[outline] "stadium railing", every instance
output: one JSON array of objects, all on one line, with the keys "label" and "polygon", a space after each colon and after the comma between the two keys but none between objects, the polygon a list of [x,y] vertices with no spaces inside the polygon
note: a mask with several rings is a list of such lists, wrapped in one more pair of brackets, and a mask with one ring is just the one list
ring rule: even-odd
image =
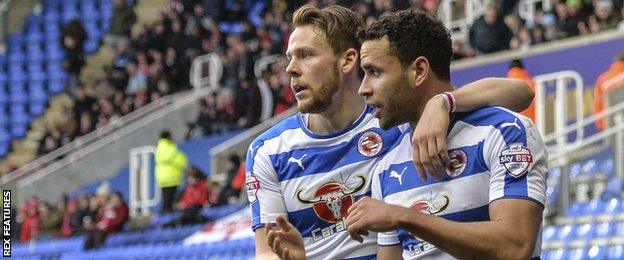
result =
[{"label": "stadium railing", "polygon": [[[440,4],[438,12],[438,16],[451,32],[452,39],[457,40],[464,41],[468,39],[469,29],[472,24],[484,11],[484,1],[480,0],[443,0]],[[453,4],[457,4],[460,3],[464,5],[464,11],[463,15],[458,15],[453,13]],[[452,18],[456,16],[456,20]]]},{"label": "stadium railing", "polygon": [[[537,86],[535,95],[536,113],[536,125],[542,135],[551,136],[563,131],[567,128],[568,111],[571,109],[568,102],[568,88],[569,82],[574,82],[575,94],[576,99],[573,107],[575,111],[574,119],[582,124],[584,115],[583,111],[584,105],[584,82],[582,76],[576,71],[567,70],[535,76],[534,80]],[[554,108],[551,112],[555,121],[554,132],[549,135],[546,130],[546,109],[547,103],[546,96],[547,90],[553,82],[555,86],[555,101]],[[563,135],[556,139],[556,143],[557,147],[562,147],[568,145],[567,136]],[[576,130],[577,137],[575,142],[580,142],[584,134],[584,128],[580,128]]]},{"label": "stadium railing", "polygon": [[[604,111],[600,112],[576,122],[572,124],[563,130],[554,133],[545,137],[545,143],[551,143],[562,138],[567,138],[568,134],[578,131],[584,128],[588,125],[593,124],[600,119],[607,118],[610,122],[604,130],[588,136],[583,137],[576,141],[562,146],[557,145],[549,147],[549,164],[550,168],[562,168],[559,183],[561,185],[559,207],[561,213],[570,206],[571,197],[570,182],[570,162],[573,157],[578,157],[577,154],[584,154],[587,149],[593,145],[600,147],[614,146],[615,150],[614,158],[615,168],[615,175],[618,177],[624,177],[624,99],[620,101],[609,107]],[[624,92],[624,86],[617,90]]]},{"label": "stadium railing", "polygon": [[533,21],[535,20],[536,10],[537,5],[541,3],[542,10],[546,12],[552,10],[552,1],[550,0],[521,0],[518,5],[518,12],[521,19],[528,21]]}]

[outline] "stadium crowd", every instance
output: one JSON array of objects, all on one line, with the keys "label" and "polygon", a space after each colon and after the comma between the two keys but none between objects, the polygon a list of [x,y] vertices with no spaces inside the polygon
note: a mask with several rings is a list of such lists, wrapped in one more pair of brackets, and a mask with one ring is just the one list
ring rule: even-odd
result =
[{"label": "stadium crowd", "polygon": [[[225,132],[249,127],[259,123],[261,99],[254,70],[255,61],[266,56],[284,53],[285,44],[292,29],[288,20],[294,9],[306,1],[224,1],[168,0],[158,21],[150,25],[138,25],[133,37],[129,29],[136,22],[136,13],[124,0],[117,0],[109,33],[104,40],[115,52],[113,63],[105,69],[104,84],[114,91],[108,96],[92,96],[84,91],[78,80],[80,69],[84,63],[84,51],[80,47],[86,38],[79,22],[69,24],[63,34],[63,44],[67,50],[68,92],[73,95],[74,105],[68,104],[56,127],[50,127],[40,142],[39,154],[45,154],[160,97],[191,88],[188,75],[193,58],[213,51],[219,54],[224,67],[221,83],[224,89],[200,100],[197,120],[189,124],[194,136]],[[522,20],[517,11],[518,0],[510,0],[486,5],[485,13],[472,24],[467,41],[453,41],[454,60],[510,49],[526,49],[533,45],[564,38],[592,33],[621,26],[624,7],[621,1],[609,0],[582,1],[578,0],[554,1],[551,11],[538,11],[532,20]],[[437,13],[441,0],[410,1],[375,1],[336,1],[340,4],[351,6],[366,18],[367,23],[372,23],[380,14],[412,7],[421,8],[431,13]],[[289,79],[283,71],[287,61],[281,57],[260,76],[271,88],[274,98],[274,114],[280,114],[296,102],[289,86]],[[462,14],[464,1],[453,1],[453,11]],[[309,1],[318,6],[324,6],[326,1]]]}]

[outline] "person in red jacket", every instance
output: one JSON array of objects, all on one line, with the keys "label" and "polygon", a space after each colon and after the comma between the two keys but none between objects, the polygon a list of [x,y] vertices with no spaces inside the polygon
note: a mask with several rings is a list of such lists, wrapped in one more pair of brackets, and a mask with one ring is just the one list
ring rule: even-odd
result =
[{"label": "person in red jacket", "polygon": [[204,174],[196,166],[191,166],[187,174],[187,184],[184,190],[182,198],[175,206],[178,211],[182,212],[182,214],[175,224],[182,225],[202,222],[206,220],[201,214],[200,210],[209,205],[209,182]]},{"label": "person in red jacket", "polygon": [[23,243],[30,241],[32,239],[36,239],[38,235],[40,226],[40,215],[38,211],[38,206],[39,202],[37,198],[33,197],[28,199],[28,200],[25,204],[21,206],[20,210],[23,218],[20,234],[20,242]]},{"label": "person in red jacket", "polygon": [[87,234],[84,249],[87,250],[101,247],[104,243],[107,236],[114,233],[120,232],[128,219],[129,214],[128,209],[120,192],[115,192],[109,199],[106,205],[99,212],[96,223],[84,223]]}]

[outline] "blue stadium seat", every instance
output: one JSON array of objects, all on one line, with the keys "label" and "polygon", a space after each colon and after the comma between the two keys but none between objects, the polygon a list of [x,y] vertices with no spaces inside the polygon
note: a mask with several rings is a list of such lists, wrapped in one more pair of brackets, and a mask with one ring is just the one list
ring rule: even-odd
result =
[{"label": "blue stadium seat", "polygon": [[15,52],[11,52],[8,56],[8,61],[11,63],[15,62],[16,63],[24,63],[26,59],[26,57],[23,53]]},{"label": "blue stadium seat", "polygon": [[614,246],[609,246],[607,249],[606,255],[608,259],[623,259],[624,257],[624,245],[612,245]]},{"label": "blue stadium seat", "polygon": [[88,40],[84,42],[84,46],[83,46],[86,53],[89,54],[95,53],[98,50],[99,46],[99,41],[97,40],[88,39]]},{"label": "blue stadium seat", "polygon": [[16,139],[24,137],[26,133],[27,128],[27,124],[12,124],[11,127],[11,134],[12,138]]},{"label": "blue stadium seat", "polygon": [[624,236],[624,221],[620,221],[615,223],[615,230],[613,231],[615,236]]},{"label": "blue stadium seat", "polygon": [[573,180],[579,177],[582,172],[582,168],[581,163],[579,163],[578,162],[570,165],[570,178]]},{"label": "blue stadium seat", "polygon": [[589,175],[599,173],[600,171],[595,159],[591,158],[583,163],[582,166],[582,170],[583,174],[585,174]]},{"label": "blue stadium seat", "polygon": [[585,252],[587,253],[584,258],[585,259],[605,259],[606,257],[606,251],[607,251],[605,246],[601,246],[593,245],[594,246],[590,246],[588,250]]},{"label": "blue stadium seat", "polygon": [[595,228],[593,223],[587,223],[583,224],[577,225],[575,232],[575,238],[578,239],[585,240],[589,240],[593,237]]},{"label": "blue stadium seat", "polygon": [[594,216],[599,214],[602,212],[605,205],[605,203],[601,200],[596,199],[589,202],[584,209],[583,214],[586,215],[594,215]]},{"label": "blue stadium seat", "polygon": [[8,154],[9,148],[9,142],[5,142],[7,143],[0,143],[0,158],[3,157],[4,157]]},{"label": "blue stadium seat", "polygon": [[[56,9],[48,9],[44,15],[43,18],[45,23],[44,28],[47,24],[47,26],[53,25],[57,25],[59,22],[61,18],[59,11]],[[44,31],[47,31],[45,28]]]},{"label": "blue stadium seat", "polygon": [[24,44],[24,35],[17,33],[13,33],[15,34],[10,35],[8,39],[8,45],[11,46],[20,46]]},{"label": "blue stadium seat", "polygon": [[542,255],[545,257],[542,259],[553,260],[560,260],[567,259],[566,256],[567,251],[565,249],[561,248],[557,249],[555,249],[549,250],[545,252],[544,251]]},{"label": "blue stadium seat", "polygon": [[594,236],[598,238],[602,238],[611,236],[613,231],[611,230],[615,227],[614,226],[611,222],[607,221],[603,221],[605,222],[600,222],[596,223],[594,230]]},{"label": "blue stadium seat", "polygon": [[28,100],[28,95],[24,92],[14,92],[10,94],[10,96],[9,101],[13,104],[25,104]]},{"label": "blue stadium seat", "polygon": [[43,35],[39,32],[36,32],[32,33],[28,33],[26,36],[26,44],[30,45],[33,44],[39,44],[44,39]]},{"label": "blue stadium seat", "polygon": [[606,203],[603,209],[603,213],[608,214],[613,214],[621,212],[622,206],[621,199],[617,198],[613,198],[606,202]]},{"label": "blue stadium seat", "polygon": [[567,215],[571,217],[576,217],[582,215],[587,204],[580,202],[575,202],[569,207],[567,211]]},{"label": "blue stadium seat", "polygon": [[39,63],[45,60],[45,54],[44,52],[39,50],[40,51],[33,51],[28,53],[27,58],[28,63]]},{"label": "blue stadium seat", "polygon": [[0,89],[0,107],[4,107],[8,102],[9,98],[8,97],[9,95],[2,89]]},{"label": "blue stadium seat", "polygon": [[581,247],[579,248],[569,248],[567,254],[567,258],[565,259],[574,260],[582,260],[587,255],[586,253],[587,249],[585,247]]},{"label": "blue stadium seat", "polygon": [[559,231],[556,236],[557,240],[566,241],[567,241],[573,238],[574,237],[574,233],[576,226],[572,224],[568,224],[559,228]]},{"label": "blue stadium seat", "polygon": [[10,133],[5,130],[4,128],[0,128],[0,142],[1,142],[5,143],[10,141],[11,139]]},{"label": "blue stadium seat", "polygon": [[46,102],[44,101],[35,101],[29,103],[29,109],[30,115],[34,116],[38,116],[43,114],[45,111],[46,106]]},{"label": "blue stadium seat", "polygon": [[28,80],[32,82],[44,82],[47,78],[47,77],[44,71],[40,70],[41,71],[36,71],[30,72],[27,74]]}]

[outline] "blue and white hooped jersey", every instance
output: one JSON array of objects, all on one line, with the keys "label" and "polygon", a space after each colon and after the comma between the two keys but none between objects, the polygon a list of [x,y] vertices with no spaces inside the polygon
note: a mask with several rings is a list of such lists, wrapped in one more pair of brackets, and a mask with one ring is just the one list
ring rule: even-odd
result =
[{"label": "blue and white hooped jersey", "polygon": [[[544,144],[536,128],[528,118],[499,107],[490,107],[467,113],[457,113],[451,123],[447,137],[449,153],[452,163],[446,170],[447,174],[440,181],[429,177],[425,182],[419,178],[412,161],[411,132],[407,131],[396,145],[384,157],[376,168],[372,183],[372,193],[374,198],[383,200],[387,203],[413,208],[427,214],[434,215],[453,221],[466,222],[489,221],[489,203],[497,199],[512,198],[531,200],[543,206],[545,199],[547,172],[547,157]],[[392,232],[378,233],[378,242],[379,246],[402,245],[404,259],[421,259],[425,258],[450,259],[454,258],[434,246],[411,235],[407,230],[400,229]],[[538,238],[533,256],[541,256],[541,238]]]},{"label": "blue and white hooped jersey", "polygon": [[246,181],[248,197],[252,211],[252,227],[254,231],[269,222],[274,222],[277,215],[285,215],[288,219],[302,234],[307,256],[311,259],[371,259],[377,256],[376,233],[371,233],[362,243],[352,240],[346,231],[346,222],[344,218],[348,208],[363,196],[371,196],[370,185],[374,168],[381,158],[399,139],[402,133],[409,130],[409,126],[405,125],[387,130],[380,129],[378,120],[371,114],[372,109],[368,106],[356,121],[344,130],[334,134],[322,136],[316,135],[308,130],[306,121],[307,115],[299,113],[280,122],[254,140],[248,149],[246,165],[247,173]]}]

